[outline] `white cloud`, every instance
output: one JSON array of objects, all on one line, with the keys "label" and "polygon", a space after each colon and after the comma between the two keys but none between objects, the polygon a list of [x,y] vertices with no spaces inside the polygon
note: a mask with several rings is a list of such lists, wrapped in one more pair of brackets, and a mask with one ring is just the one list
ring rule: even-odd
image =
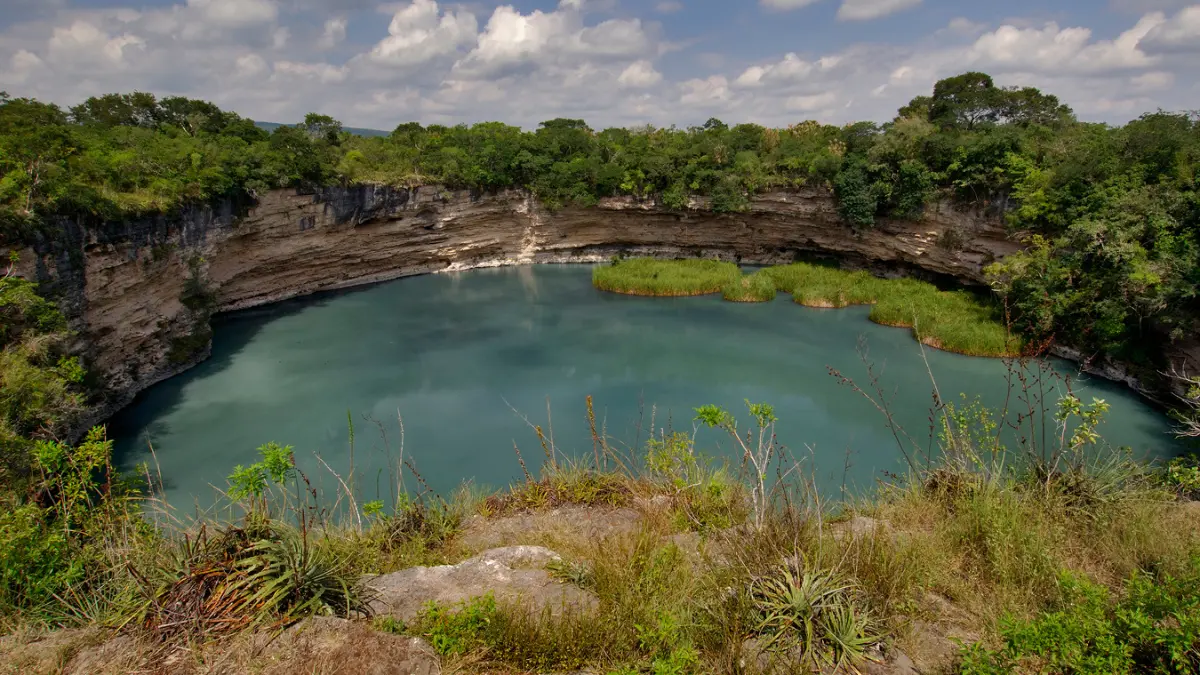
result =
[{"label": "white cloud", "polygon": [[662,14],[671,14],[682,10],[684,7],[683,3],[677,0],[664,0],[659,2],[655,6],[655,11]]},{"label": "white cloud", "polygon": [[1138,47],[1145,46],[1151,50],[1165,52],[1200,52],[1200,4],[1182,10],[1173,18],[1161,22],[1151,28],[1138,43]]},{"label": "white cloud", "polygon": [[844,0],[837,13],[838,20],[869,20],[884,17],[919,5],[922,0]]},{"label": "white cloud", "polygon": [[337,67],[327,63],[312,63],[285,61],[279,61],[274,64],[274,75],[280,79],[299,78],[317,81],[324,84],[340,83],[347,79],[348,72],[345,67]]},{"label": "white cloud", "polygon": [[[451,0],[405,0],[387,8],[387,35],[363,47],[346,35],[363,17],[351,14],[375,5],[361,0],[173,0],[175,4],[147,9],[62,9],[0,28],[0,89],[70,105],[92,94],[137,90],[200,97],[259,120],[295,121],[311,110],[331,114],[350,125],[389,129],[402,120],[449,124],[495,119],[531,127],[541,120],[561,116],[586,118],[593,126],[701,123],[710,116],[782,126],[810,118],[834,124],[858,119],[887,120],[914,95],[929,93],[935,80],[967,70],[989,71],[1000,85],[1036,86],[1058,95],[1084,118],[1120,122],[1146,110],[1191,108],[1200,92],[1200,68],[1189,55],[1200,7],[1130,18],[1120,35],[1093,33],[1088,22],[1067,24],[1015,19],[989,27],[974,21],[972,12],[927,35],[847,44],[821,52],[808,52],[793,38],[774,57],[747,64],[744,53],[717,38],[702,39],[683,33],[667,44],[653,19],[657,3],[563,2],[548,11],[521,11],[505,4],[480,17]],[[775,0],[772,9],[796,8],[805,2]],[[838,2],[862,9],[864,0]]]},{"label": "white cloud", "polygon": [[742,87],[755,87],[767,84],[777,85],[781,84],[801,82],[815,73],[830,71],[841,62],[841,57],[834,55],[823,57],[814,61],[806,61],[794,53],[787,53],[780,62],[763,66],[750,66],[735,80],[735,84]]},{"label": "white cloud", "polygon": [[781,11],[787,11],[802,8],[819,2],[822,0],[759,0],[760,5],[769,9]]},{"label": "white cloud", "polygon": [[1111,41],[1091,41],[1091,29],[1080,27],[1061,28],[1053,21],[1040,28],[1021,28],[1011,25],[1006,25],[979,37],[966,56],[970,62],[981,66],[1058,73],[1072,72],[1077,73],[1102,72],[1117,69],[1132,69],[1150,67],[1157,61],[1138,49],[1138,43],[1154,28],[1164,22],[1162,14],[1154,13],[1145,16],[1132,28]]},{"label": "white cloud", "polygon": [[344,40],[346,35],[347,21],[345,17],[336,17],[326,21],[323,28],[323,32],[318,42],[318,46],[322,49],[330,49],[338,45]]},{"label": "white cloud", "polygon": [[517,71],[530,71],[548,67],[573,67],[592,59],[636,59],[656,52],[655,43],[639,19],[612,19],[586,28],[578,5],[564,0],[555,12],[534,11],[526,16],[511,6],[499,6],[491,16],[474,49],[454,66],[455,76],[473,78],[502,77]]},{"label": "white cloud", "polygon": [[388,29],[389,35],[373,47],[367,56],[372,62],[392,66],[412,66],[422,64],[437,58],[456,54],[463,48],[476,43],[477,23],[474,15],[468,12],[441,12],[437,3],[432,0],[416,0],[394,14]]},{"label": "white cloud", "polygon": [[1135,76],[1131,78],[1130,83],[1136,90],[1141,92],[1165,90],[1171,87],[1175,81],[1175,77],[1172,73],[1159,71],[1154,71]]},{"label": "white cloud", "polygon": [[838,96],[833,91],[819,94],[795,96],[789,97],[785,103],[786,110],[797,112],[811,112],[827,108],[836,103]]},{"label": "white cloud", "polygon": [[272,22],[278,17],[278,7],[270,0],[188,0],[187,4],[188,8],[195,10],[204,21],[212,25],[230,28],[235,28]]},{"label": "white cloud", "polygon": [[681,83],[682,94],[679,101],[685,105],[710,106],[726,102],[731,99],[731,92],[726,78],[722,76],[711,76],[705,79],[696,78]]},{"label": "white cloud", "polygon": [[[145,48],[145,40],[138,36],[129,34],[111,35],[100,27],[84,20],[76,20],[68,26],[55,29],[47,44],[47,55],[51,62],[84,64],[91,62],[91,67],[102,67],[105,62],[111,65],[124,65],[127,48],[131,51]],[[24,60],[29,63],[29,58],[25,55]]]},{"label": "white cloud", "polygon": [[648,60],[639,60],[629,65],[618,77],[618,82],[625,87],[638,88],[645,88],[658,84],[663,78],[662,74],[656,70]]},{"label": "white cloud", "polygon": [[979,34],[986,28],[986,24],[976,22],[964,17],[956,17],[950,21],[944,30],[952,34],[973,36]]}]

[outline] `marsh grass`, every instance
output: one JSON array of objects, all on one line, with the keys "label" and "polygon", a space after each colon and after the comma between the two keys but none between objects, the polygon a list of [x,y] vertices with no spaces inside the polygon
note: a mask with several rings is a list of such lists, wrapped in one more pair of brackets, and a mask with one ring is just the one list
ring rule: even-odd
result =
[{"label": "marsh grass", "polygon": [[625,294],[662,297],[691,296],[720,293],[728,284],[742,276],[736,264],[709,260],[661,260],[646,258],[615,260],[612,265],[596,267],[593,271],[593,285],[600,290]]},{"label": "marsh grass", "polygon": [[776,295],[776,286],[774,280],[768,275],[761,271],[729,281],[722,289],[723,298],[728,301],[739,302],[767,302],[773,300]]},{"label": "marsh grass", "polygon": [[768,268],[759,273],[772,277],[779,291],[791,293],[794,301],[805,306],[823,308],[841,308],[853,305],[874,305],[868,318],[878,324],[912,329],[914,337],[929,346],[966,355],[995,357],[1018,356],[1024,348],[1021,340],[1006,329],[1000,308],[966,291],[942,291],[932,284],[910,278],[880,279],[864,271],[847,271],[832,267],[802,263]]},{"label": "marsh grass", "polygon": [[814,308],[842,308],[854,305],[872,305],[869,320],[882,325],[910,329],[915,339],[934,348],[971,356],[992,357],[1017,357],[1027,346],[1006,328],[1002,310],[996,304],[964,290],[942,291],[932,284],[910,278],[882,279],[863,271],[850,271],[828,266],[800,263],[765,268],[749,275],[742,275],[735,264],[706,260],[661,260],[635,257],[593,269],[593,284],[598,289],[626,294],[665,297],[702,295],[720,292],[725,300],[739,302],[766,302],[774,299],[777,292],[790,293],[795,303]]}]

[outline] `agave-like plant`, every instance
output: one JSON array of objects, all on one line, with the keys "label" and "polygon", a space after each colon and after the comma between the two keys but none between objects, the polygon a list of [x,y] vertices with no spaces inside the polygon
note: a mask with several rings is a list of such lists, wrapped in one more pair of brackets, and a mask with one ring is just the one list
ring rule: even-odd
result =
[{"label": "agave-like plant", "polygon": [[867,650],[881,640],[873,628],[873,622],[868,614],[856,608],[854,602],[830,606],[821,617],[821,629],[828,649],[827,656],[828,664],[837,671],[861,662],[867,658]]},{"label": "agave-like plant", "polygon": [[237,562],[235,567],[241,573],[232,584],[233,590],[244,594],[248,606],[262,619],[274,618],[285,623],[311,615],[347,616],[368,611],[364,588],[352,573],[346,560],[339,560],[333,554],[318,546],[305,534],[290,528],[281,528],[275,537],[259,540],[250,547],[248,555]]},{"label": "agave-like plant", "polygon": [[203,528],[195,539],[186,539],[174,557],[145,576],[135,571],[146,591],[146,600],[127,621],[136,620],[164,640],[180,635],[211,635],[262,623],[287,624],[315,614],[345,616],[368,613],[368,596],[348,564],[317,544],[309,534],[279,523],[259,524],[250,529],[231,528],[210,538]]}]

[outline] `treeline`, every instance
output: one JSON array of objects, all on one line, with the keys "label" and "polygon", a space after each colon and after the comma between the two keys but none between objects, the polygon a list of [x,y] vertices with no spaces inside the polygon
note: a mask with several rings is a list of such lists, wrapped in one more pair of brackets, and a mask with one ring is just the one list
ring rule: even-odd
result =
[{"label": "treeline", "polygon": [[3,97],[0,113],[0,237],[25,238],[60,214],[112,219],[171,209],[187,202],[293,186],[370,182],[397,185],[437,184],[488,191],[517,187],[533,190],[548,207],[591,204],[608,195],[656,198],[668,208],[686,209],[691,195],[707,195],[714,211],[745,211],[755,193],[815,184],[833,190],[848,228],[869,228],[881,217],[918,219],[931,200],[948,198],[988,207],[1005,215],[1015,238],[1029,237],[1030,250],[993,268],[993,277],[1017,327],[1034,340],[1055,337],[1090,352],[1153,363],[1165,341],[1194,332],[1198,272],[1196,166],[1200,159],[1200,124],[1194,115],[1158,111],[1120,127],[1080,122],[1056,97],[1032,88],[999,88],[986,73],[968,73],[937,82],[931,95],[914,98],[891,122],[831,126],[809,121],[776,130],[749,123],[730,126],[715,118],[696,128],[590,129],[583,120],[554,119],[530,131],[496,122],[454,126],[401,124],[387,137],[367,138],[350,134],[333,118],[310,113],[303,123],[266,132],[248,120],[201,101],[140,93],[92,98],[69,110],[31,100]]}]

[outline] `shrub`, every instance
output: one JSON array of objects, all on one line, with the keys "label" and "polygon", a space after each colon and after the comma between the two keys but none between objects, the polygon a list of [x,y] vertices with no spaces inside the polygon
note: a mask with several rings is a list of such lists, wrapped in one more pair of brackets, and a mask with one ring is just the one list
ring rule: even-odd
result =
[{"label": "shrub", "polygon": [[839,213],[846,222],[857,228],[873,227],[878,209],[878,198],[868,173],[866,165],[860,161],[849,161],[844,164],[833,180],[834,192],[837,198]]},{"label": "shrub", "polygon": [[1160,479],[1165,487],[1183,499],[1200,500],[1200,455],[1190,454],[1185,456],[1172,459],[1162,471]]},{"label": "shrub", "polygon": [[256,624],[280,623],[285,625],[313,615],[351,616],[367,612],[368,593],[346,557],[337,556],[310,531],[252,516],[245,528],[227,527],[210,537],[206,528],[178,543],[173,555],[153,568],[136,574],[144,586],[145,600],[128,620],[136,620],[161,638],[193,638],[218,635]]},{"label": "shrub", "polygon": [[417,619],[415,626],[416,630],[425,637],[440,655],[460,655],[487,645],[486,631],[497,615],[497,608],[494,596],[490,593],[485,596],[449,606],[431,601],[425,605]]},{"label": "shrub", "polygon": [[978,644],[963,649],[962,672],[967,675],[987,675],[1032,669],[1048,674],[1115,675],[1126,673],[1200,673],[1200,560],[1196,560],[1189,574],[1182,578],[1160,577],[1139,573],[1127,581],[1123,598],[1114,599],[1105,588],[1076,575],[1062,573],[1059,580],[1061,598],[1057,608],[1027,620],[1007,619],[1000,629],[1002,646],[995,650]]}]

